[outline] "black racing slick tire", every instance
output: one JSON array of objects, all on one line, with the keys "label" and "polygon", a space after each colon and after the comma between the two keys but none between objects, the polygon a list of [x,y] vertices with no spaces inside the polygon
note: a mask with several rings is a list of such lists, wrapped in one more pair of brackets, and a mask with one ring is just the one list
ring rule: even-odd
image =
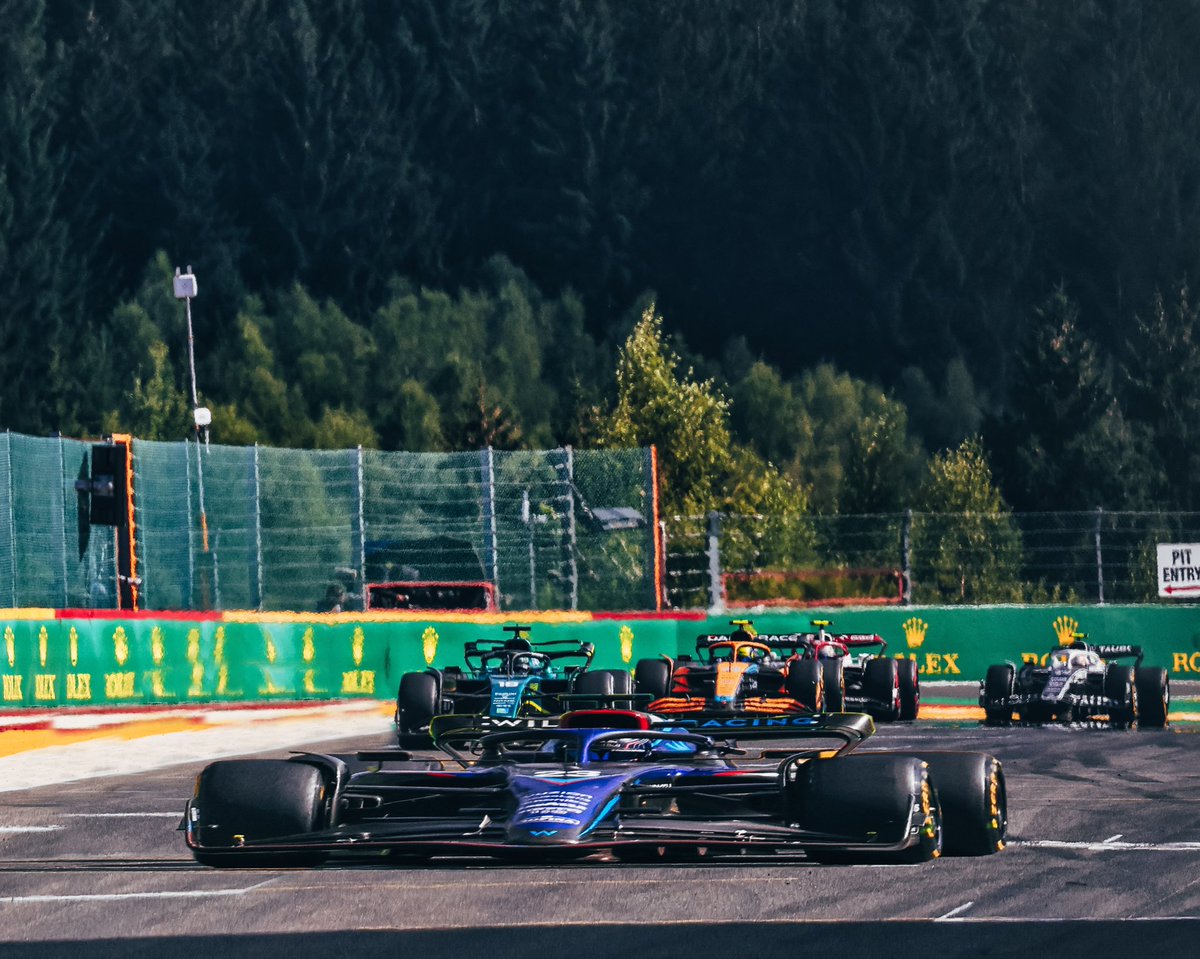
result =
[{"label": "black racing slick tire", "polygon": [[664,697],[668,694],[671,675],[670,664],[664,659],[644,659],[637,662],[634,674],[634,692],[640,694],[647,694],[651,696],[653,701]]},{"label": "black racing slick tire", "polygon": [[[985,678],[983,695],[986,726],[1009,726],[1012,720],[1012,708],[1006,702],[1013,692],[1015,677],[1015,669],[1010,663],[989,665]],[[1003,701],[1004,705],[996,705]]]},{"label": "black racing slick tire", "polygon": [[863,692],[869,703],[868,711],[880,721],[894,721],[900,717],[900,707],[897,701],[898,697],[899,677],[898,662],[892,658],[881,657],[866,661],[863,676]]},{"label": "black racing slick tire", "polygon": [[[614,695],[632,694],[634,690],[633,678],[630,673],[624,670],[609,670],[612,680]],[[626,700],[617,700],[612,703],[613,707],[619,709],[634,709],[634,703],[632,699]]]},{"label": "black racing slick tire", "polygon": [[788,695],[813,712],[822,712],[825,708],[823,675],[819,661],[812,659],[802,659],[792,662],[789,666],[785,682]]},{"label": "black racing slick tire", "polygon": [[605,708],[610,706],[611,700],[599,697],[607,697],[614,693],[613,677],[611,672],[604,670],[586,671],[576,676],[573,693],[578,694],[592,694],[598,697],[595,701],[583,700],[570,700],[571,709]]},{"label": "black racing slick tire", "polygon": [[839,712],[845,709],[845,681],[843,663],[841,658],[828,658],[819,660],[822,667],[825,702],[825,708],[831,712]]},{"label": "black racing slick tire", "polygon": [[1165,667],[1135,667],[1135,681],[1139,704],[1139,725],[1143,728],[1163,728],[1167,727],[1170,702],[1169,679]]},{"label": "black racing slick tire", "polygon": [[1137,725],[1139,714],[1139,701],[1134,668],[1126,665],[1116,664],[1109,664],[1105,671],[1104,682],[1104,697],[1120,702],[1121,706],[1110,709],[1109,726],[1114,729],[1130,729]]},{"label": "black racing slick tire", "polygon": [[920,707],[920,690],[918,666],[916,661],[908,659],[897,660],[900,700],[900,711],[899,720],[904,721],[913,721],[917,719]]},{"label": "black racing slick tire", "polygon": [[948,752],[919,753],[919,758],[927,762],[941,802],[944,833],[944,848],[947,855],[962,856],[980,856],[992,854],[1005,848],[1007,829],[1007,803],[1006,784],[1002,765],[996,757],[982,752]]},{"label": "black racing slick tire", "polygon": [[[870,753],[815,760],[797,765],[795,781],[785,783],[784,817],[801,829],[839,838],[834,842],[803,847],[807,858],[826,863],[912,863],[929,861],[941,856],[943,833],[941,805],[927,764],[912,756]],[[877,843],[881,846],[905,845],[899,849],[845,849],[845,845],[867,845]]]},{"label": "black racing slick tire", "polygon": [[407,673],[402,676],[397,699],[397,726],[400,734],[410,734],[420,732],[428,727],[432,718],[438,711],[438,686],[436,677],[430,673]]},{"label": "black racing slick tire", "polygon": [[191,807],[197,841],[203,847],[227,847],[212,849],[202,848],[193,850],[194,859],[203,864],[216,867],[305,866],[318,864],[326,858],[325,852],[272,852],[237,848],[240,843],[306,834],[321,828],[325,817],[326,782],[321,770],[311,765],[284,760],[226,760],[212,763],[203,770],[197,781],[196,794]]}]

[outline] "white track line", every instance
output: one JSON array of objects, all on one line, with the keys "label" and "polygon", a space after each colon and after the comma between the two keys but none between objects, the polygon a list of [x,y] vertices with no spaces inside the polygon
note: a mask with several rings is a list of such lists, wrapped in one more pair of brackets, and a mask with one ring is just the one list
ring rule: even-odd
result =
[{"label": "white track line", "polygon": [[96,901],[116,901],[146,899],[198,898],[232,896],[240,896],[259,888],[274,880],[265,881],[245,888],[235,889],[148,892],[138,893],[103,894],[43,895],[0,897],[0,904],[63,902]]},{"label": "white track line", "polygon": [[0,826],[0,833],[6,834],[13,833],[31,833],[48,832],[62,829],[62,825],[41,825],[39,826]]},{"label": "white track line", "polygon": [[1149,842],[1117,842],[1113,838],[1102,842],[1086,841],[1038,840],[1014,841],[1008,843],[1009,847],[1076,849],[1092,851],[1165,851],[1169,852],[1188,851],[1200,851],[1200,842],[1188,841],[1155,843]]},{"label": "white track line", "polygon": [[968,901],[940,916],[934,921],[946,921],[972,907],[976,903],[973,901]]},{"label": "white track line", "polygon": [[155,817],[181,819],[183,815],[183,809],[174,811],[136,812],[83,813],[68,813],[62,814],[62,818],[82,818],[86,819],[97,818],[132,818]]}]

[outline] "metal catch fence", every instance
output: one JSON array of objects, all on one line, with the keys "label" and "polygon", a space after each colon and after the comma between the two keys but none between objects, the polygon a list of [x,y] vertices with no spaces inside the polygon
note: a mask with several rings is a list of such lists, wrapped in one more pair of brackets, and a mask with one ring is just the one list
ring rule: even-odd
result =
[{"label": "metal catch fence", "polygon": [[1025,603],[1165,603],[1157,596],[1156,545],[1163,542],[1200,542],[1200,513],[1098,511],[983,514],[937,514],[909,511],[891,514],[782,517],[715,514],[665,517],[663,524],[666,547],[666,602],[669,607],[718,609],[873,602],[932,604]]},{"label": "metal catch fence", "polygon": [[[464,581],[492,583],[502,609],[653,609],[656,601],[653,456],[651,450],[482,451],[440,454],[365,450],[311,451],[132,440],[139,607],[146,609],[209,609],[314,610],[338,604],[347,609],[362,607],[365,583],[393,581]],[[83,551],[74,483],[85,472],[89,443],[62,438],[38,438],[9,433],[0,436],[0,605],[117,609],[116,536],[112,528],[94,527]]]}]

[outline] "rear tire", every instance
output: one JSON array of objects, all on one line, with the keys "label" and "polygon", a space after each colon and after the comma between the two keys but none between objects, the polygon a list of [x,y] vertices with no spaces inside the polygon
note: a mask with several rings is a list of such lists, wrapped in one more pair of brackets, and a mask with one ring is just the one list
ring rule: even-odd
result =
[{"label": "rear tire", "polygon": [[799,702],[807,709],[813,712],[823,712],[825,705],[823,677],[819,662],[811,659],[801,659],[790,664],[785,681],[785,687],[788,695]]},{"label": "rear tire", "polygon": [[[586,671],[577,675],[574,686],[574,694],[593,694],[598,697],[611,695],[614,691],[613,676],[611,672],[606,670]],[[595,709],[608,708],[612,705],[610,700],[598,698],[594,701],[588,701],[570,700],[571,709]]]},{"label": "rear tire", "polygon": [[890,658],[876,658],[866,661],[863,676],[863,692],[869,703],[869,711],[881,721],[894,721],[901,715],[898,700],[899,671],[897,661]]},{"label": "rear tire", "polygon": [[[196,812],[196,837],[201,844],[222,847],[236,847],[237,842],[300,835],[316,831],[323,825],[326,784],[322,771],[311,765],[283,760],[227,760],[211,763],[200,775],[192,807]],[[201,849],[193,851],[194,858],[202,864],[215,867],[257,867],[310,866],[322,862],[328,854],[321,851],[271,852],[225,848],[213,850]]]},{"label": "rear tire", "polygon": [[662,659],[642,659],[636,664],[634,676],[634,692],[640,694],[647,694],[653,697],[651,701],[663,698],[668,695],[671,673],[669,662]]},{"label": "rear tire", "polygon": [[1139,724],[1144,728],[1163,728],[1167,727],[1170,701],[1169,679],[1165,667],[1136,667],[1135,672],[1135,683],[1137,690],[1140,711]]},{"label": "rear tire", "polygon": [[[613,691],[616,695],[630,694],[634,692],[633,678],[629,672],[624,670],[609,670],[612,679]],[[635,709],[634,701],[631,699],[614,701],[613,707],[619,709]]]},{"label": "rear tire", "polygon": [[[992,665],[988,667],[984,684],[984,696],[985,724],[989,726],[1011,726],[1012,716],[1012,709],[1006,702],[1013,692],[1015,677],[1015,669],[1010,663]],[[1004,701],[1006,705],[993,705],[1000,701]]]},{"label": "rear tire", "polygon": [[1007,830],[1007,803],[1005,779],[1001,762],[989,754],[970,752],[935,752],[918,755],[927,763],[942,806],[945,853],[957,856],[979,856],[992,854],[1004,848]]},{"label": "rear tire", "polygon": [[914,806],[918,806],[921,816],[915,843],[901,850],[846,850],[835,847],[814,846],[805,848],[806,857],[822,863],[923,863],[941,856],[943,833],[941,806],[927,764],[914,757],[885,754],[863,754],[808,762],[796,768],[797,780],[785,785],[785,816],[803,829],[864,838],[875,837],[887,844],[903,841],[914,819]]},{"label": "rear tire", "polygon": [[842,658],[829,658],[819,660],[822,669],[825,700],[825,708],[831,712],[839,712],[845,709],[845,680]]},{"label": "rear tire", "polygon": [[917,663],[912,659],[897,660],[900,697],[900,711],[899,720],[904,721],[913,721],[917,719],[920,706],[920,696],[919,675]]},{"label": "rear tire", "polygon": [[438,686],[436,678],[431,673],[407,673],[402,676],[397,699],[397,726],[401,734],[411,734],[425,730],[429,725],[432,718],[438,711]]}]

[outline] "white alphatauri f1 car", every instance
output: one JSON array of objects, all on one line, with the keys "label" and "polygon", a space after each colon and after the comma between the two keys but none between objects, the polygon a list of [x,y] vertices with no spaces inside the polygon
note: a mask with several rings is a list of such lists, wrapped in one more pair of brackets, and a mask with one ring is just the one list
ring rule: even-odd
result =
[{"label": "white alphatauri f1 car", "polygon": [[[1044,663],[1023,663],[1019,668],[1012,662],[990,666],[980,687],[980,701],[987,725],[1009,725],[1015,717],[1022,723],[1104,721],[1113,728],[1163,728],[1167,723],[1169,684],[1165,668],[1142,666],[1144,655],[1140,646],[1088,644],[1078,634],[1072,643],[1052,649]],[[1115,661],[1135,657],[1134,666]]]}]

